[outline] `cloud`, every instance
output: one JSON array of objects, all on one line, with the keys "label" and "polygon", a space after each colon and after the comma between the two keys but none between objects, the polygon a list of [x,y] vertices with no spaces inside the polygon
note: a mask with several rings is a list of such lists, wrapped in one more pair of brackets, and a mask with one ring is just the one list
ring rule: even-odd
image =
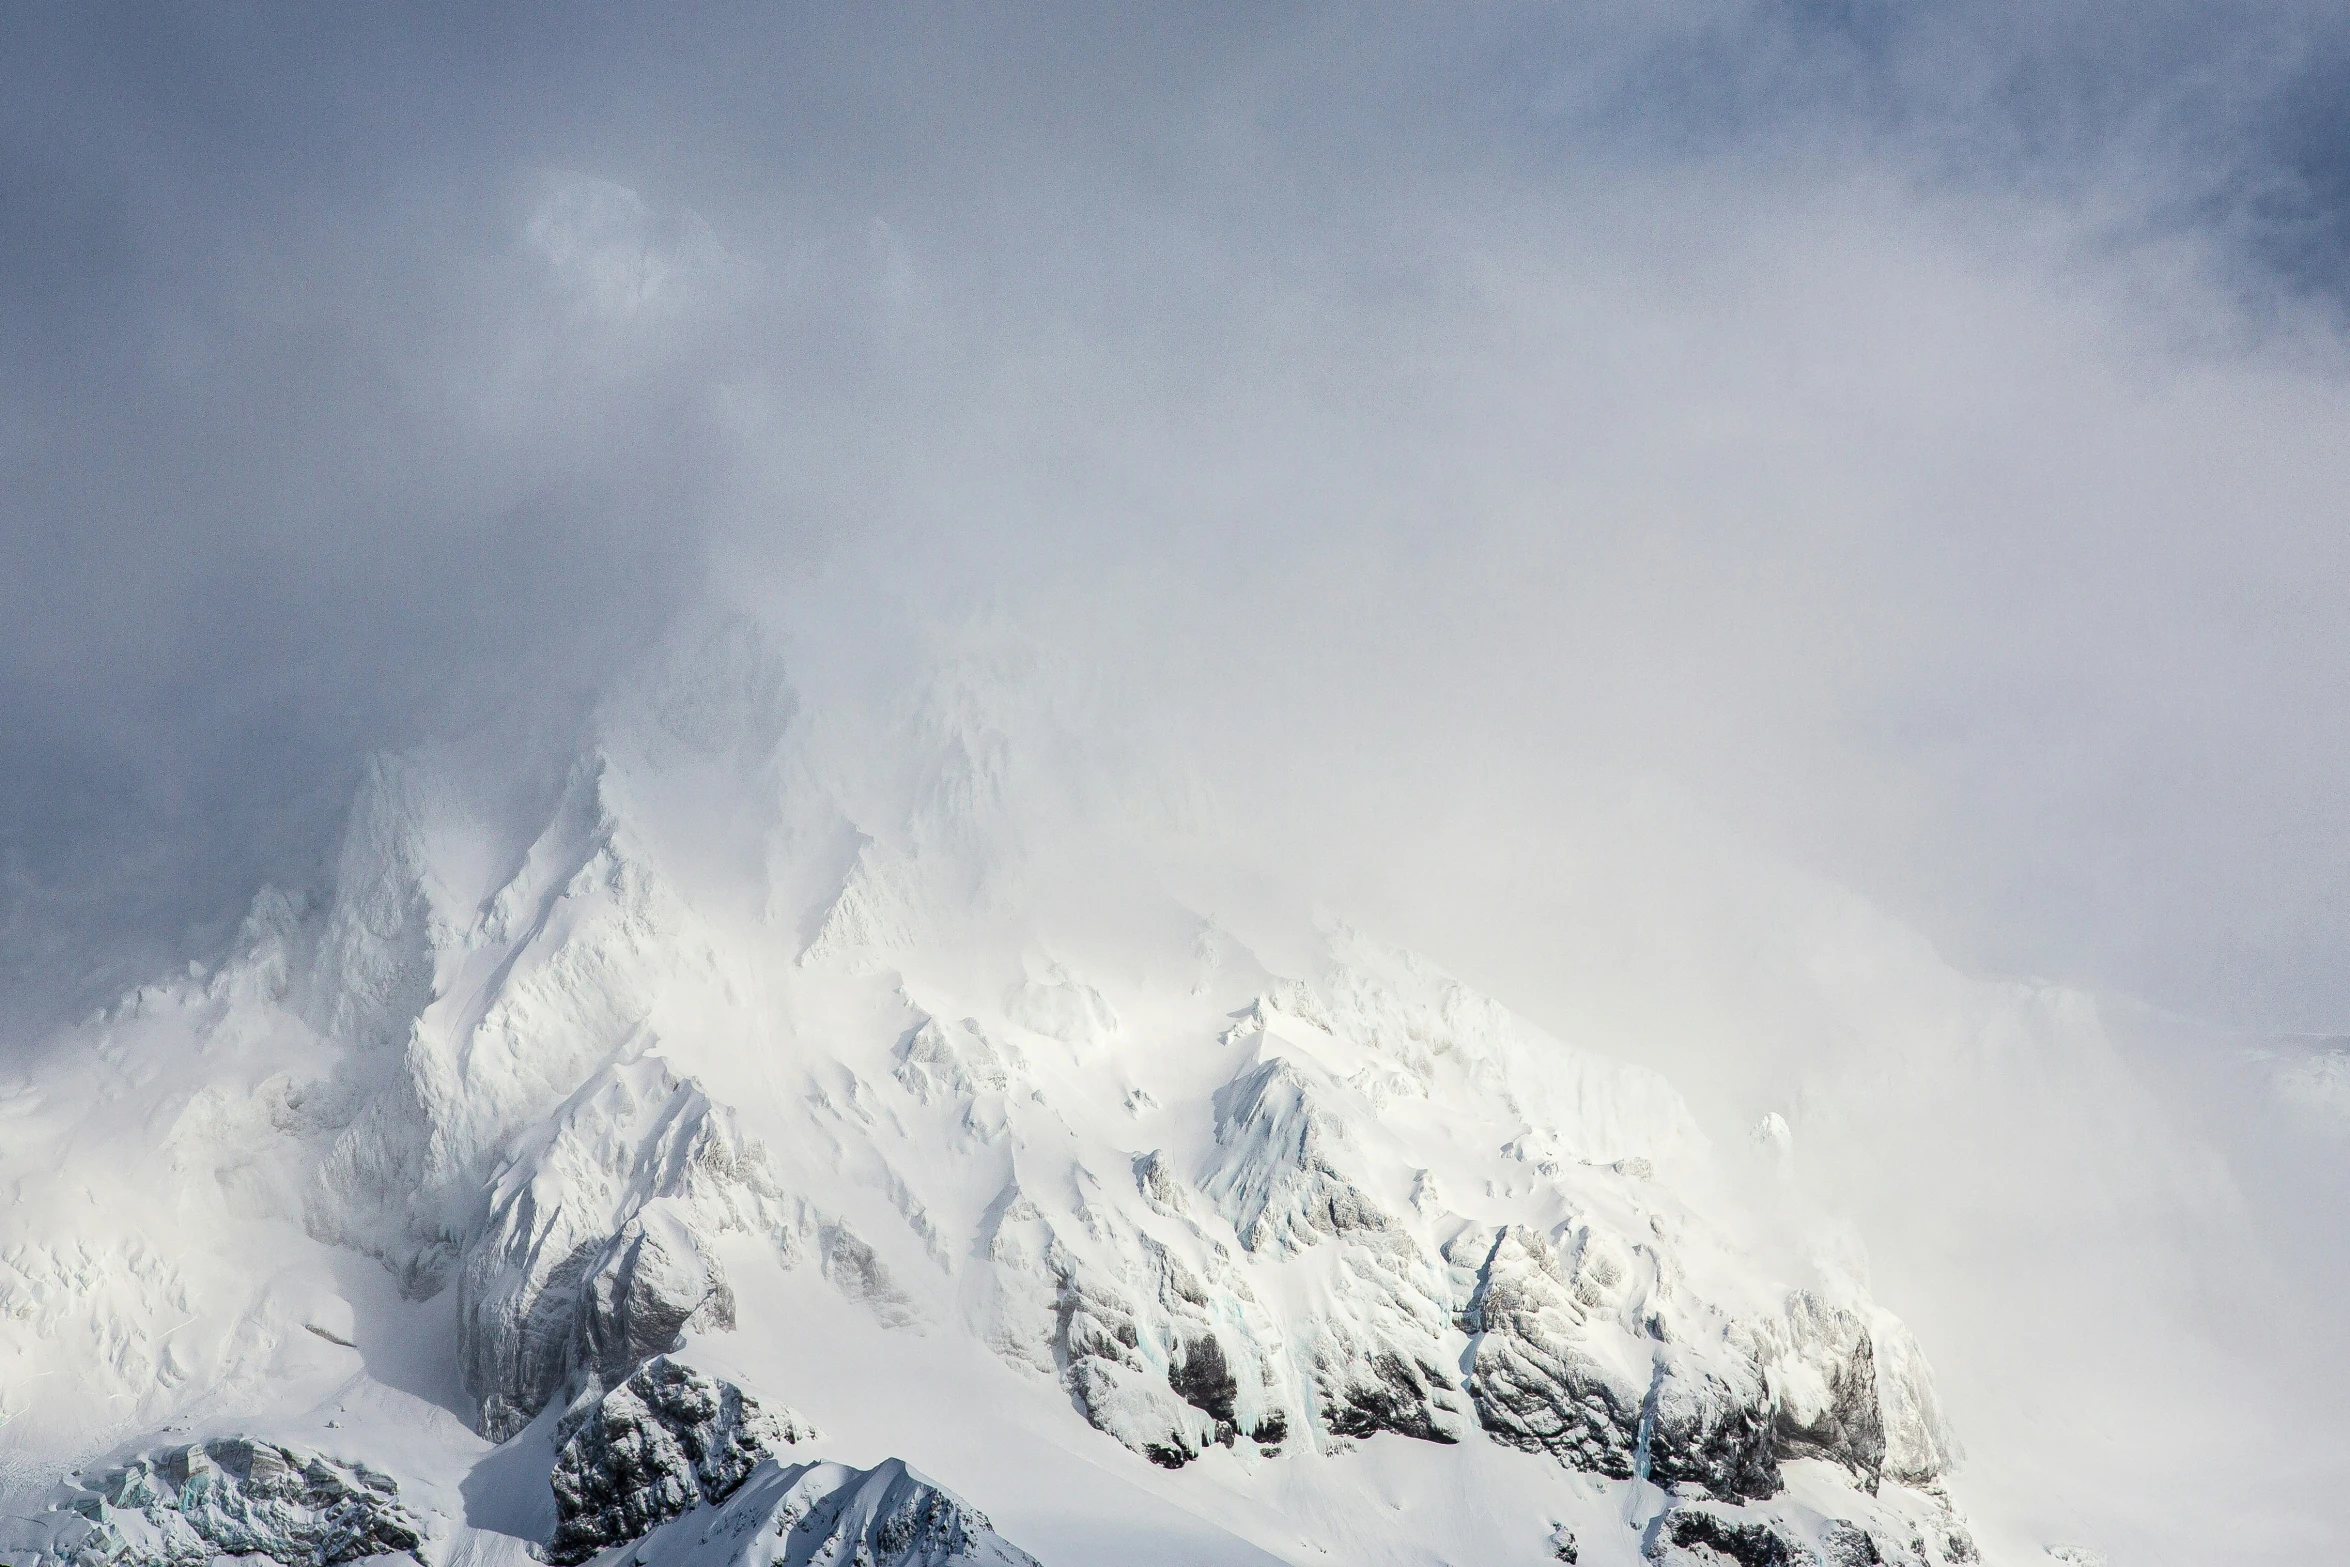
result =
[{"label": "cloud", "polygon": [[720,302],[730,291],[752,285],[744,264],[727,253],[705,221],[688,210],[661,221],[637,192],[594,176],[565,171],[549,177],[545,195],[525,223],[524,236],[581,308],[597,316],[624,320],[649,310],[677,311]]},{"label": "cloud", "polygon": [[1144,27],[1040,7],[881,20],[714,8],[689,29],[618,14],[557,32],[524,21],[85,11],[41,19],[14,51],[4,159],[10,243],[0,635],[8,994],[36,1016],[202,944],[259,879],[314,880],[360,756],[430,734],[514,734],[551,753],[585,704],[683,607],[713,596],[764,604],[814,663],[864,670],[976,607],[1116,668],[1226,769],[1225,792],[1347,850],[1475,798],[1500,806],[1484,854],[1553,827],[1545,786],[1601,773],[1647,779],[1912,919],[1964,965],[2106,984],[2260,1025],[2330,1026],[2344,1011],[2340,747],[2322,721],[2345,656],[2321,587],[2340,573],[2340,281],[2321,262],[2342,179],[2324,131],[2345,55],[2324,9],[2077,6],[2020,15],[2008,6],[1482,7],[1445,16],[1196,10]]}]

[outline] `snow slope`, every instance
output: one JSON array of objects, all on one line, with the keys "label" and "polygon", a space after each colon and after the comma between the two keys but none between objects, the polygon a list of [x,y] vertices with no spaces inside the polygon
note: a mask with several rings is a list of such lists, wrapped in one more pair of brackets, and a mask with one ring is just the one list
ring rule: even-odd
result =
[{"label": "snow slope", "polygon": [[[609,1546],[610,1560],[1201,1562],[1892,1561],[2028,1560],[2048,1541],[1969,1521],[1962,1445],[1929,1368],[1944,1352],[1873,1297],[1863,1249],[1789,1220],[1789,1121],[1706,1126],[1663,1076],[1546,1032],[1417,953],[1246,887],[1247,867],[1203,867],[1195,797],[1176,771],[1120,776],[1059,729],[1030,672],[981,660],[950,666],[888,713],[824,713],[805,705],[753,627],[702,627],[613,698],[559,790],[530,813],[489,804],[429,752],[380,759],[357,797],[331,895],[310,903],[265,890],[221,963],[145,987],[80,1027],[0,1097],[0,1422],[11,1511],[38,1509],[75,1470],[234,1433],[363,1464],[395,1481],[435,1563]],[[0,1546],[25,1561],[62,1552],[35,1514]],[[697,1414],[653,1416],[652,1365]],[[1967,1006],[2011,1005],[1949,976]]]}]

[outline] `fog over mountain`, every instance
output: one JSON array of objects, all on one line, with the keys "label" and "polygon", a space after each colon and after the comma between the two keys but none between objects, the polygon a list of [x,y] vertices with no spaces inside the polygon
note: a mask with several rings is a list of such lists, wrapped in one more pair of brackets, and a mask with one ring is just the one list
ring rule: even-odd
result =
[{"label": "fog over mountain", "polygon": [[2322,714],[2343,657],[2325,595],[2337,554],[2341,30],[2326,7],[1484,8],[1450,16],[1190,10],[1149,24],[1030,9],[859,19],[750,8],[672,20],[110,11],[22,17],[8,67],[8,841],[12,971],[43,1000],[132,931],[159,952],[259,877],[315,867],[365,751],[526,704],[549,725],[683,602],[834,573],[817,596],[857,623],[907,603],[984,600],[1173,688],[1221,691],[1202,658],[1283,684],[1281,709],[1399,726],[1357,753],[1409,767],[1432,721],[1489,769],[1608,759],[1668,775],[1912,919],[1969,966],[2111,985],[2245,1025],[2325,1031],[2343,1018],[2339,751]]},{"label": "fog over mountain", "polygon": [[[308,1290],[249,1303],[187,1262],[189,1341],[285,1324],[355,1339],[393,1408],[304,1490],[286,1537],[468,1552],[685,1539],[597,1466],[599,1433],[699,1399],[760,1439],[702,1506],[936,1534],[1056,1562],[1205,1517],[1196,1561],[1388,1546],[1344,1532],[1361,1497],[1413,1497],[1392,1560],[1438,1560],[1453,1521],[1574,1470],[1560,1531],[1615,1508],[1639,1550],[1682,1550],[1661,1485],[1704,1486],[1830,1553],[1834,1528],[1965,1528],[1994,1561],[2078,1546],[2120,1563],[2346,1549],[2341,1223],[2350,1213],[2350,739],[2343,725],[2350,490],[2350,25],[2334,6],[2061,4],[739,9],[21,9],[0,68],[0,1084],[24,1110],[8,1241],[54,1259],[109,1197],[89,1106],[125,1093],[218,1234]],[[164,1375],[173,1307],[59,1262],[0,1381],[0,1475],[23,1508],[77,1464],[134,1464],[168,1429],[246,1441],[265,1408],[299,1471],[327,1371],[219,1347]],[[624,1104],[754,1170],[739,1187],[663,1189],[701,1258],[761,1234],[775,1256],[724,1258],[743,1328],[680,1321],[539,1366],[538,1277],[519,1196],[668,1147]],[[897,1346],[900,1312],[932,1327],[887,1385],[965,1388],[964,1340],[1057,1380],[1013,1421],[1045,1450],[1141,1475],[1089,1535],[961,1435],[929,1454],[754,1329]],[[1547,1321],[1682,1345],[1623,1428],[1544,1427]],[[102,1343],[124,1408],[84,1427],[24,1378]],[[1871,1351],[1873,1439],[1787,1414]],[[1687,1288],[1657,1313],[1590,1280],[1617,1234]],[[1309,1309],[1297,1269],[1342,1255],[1407,1282]],[[504,1512],[524,1426],[543,1447],[525,1491],[581,1487],[577,1517]],[[577,926],[522,918],[603,860]],[[500,1077],[471,1042],[495,1024],[535,1066]],[[1684,1381],[1688,1472],[1651,1438]],[[579,1244],[652,1231],[616,1196]],[[355,1513],[365,1459],[411,1500]],[[1244,1392],[1214,1394],[1192,1309]],[[368,1333],[443,1346],[395,1369]],[[1276,1414],[1296,1435],[1224,1474]],[[1160,1307],[1117,1292],[1161,1267]]]}]

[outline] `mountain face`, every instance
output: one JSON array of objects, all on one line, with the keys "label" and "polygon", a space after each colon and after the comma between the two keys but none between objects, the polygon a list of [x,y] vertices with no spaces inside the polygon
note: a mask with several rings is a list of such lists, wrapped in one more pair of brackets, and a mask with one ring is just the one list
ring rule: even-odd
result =
[{"label": "mountain face", "polygon": [[[1548,1035],[1431,962],[1328,916],[1286,919],[1200,897],[1150,846],[1182,838],[1184,789],[1117,790],[1024,721],[1018,680],[966,670],[928,690],[871,743],[805,709],[754,632],[730,625],[682,647],[608,707],[597,738],[535,809],[499,816],[429,754],[378,761],[354,804],[332,894],[312,903],[264,891],[222,964],[143,989],[87,1024],[6,1102],[16,1206],[0,1261],[6,1455],[19,1513],[0,1561],[190,1563],[256,1550],[292,1567],[389,1552],[443,1560],[935,1564],[1130,1561],[1972,1563],[1978,1550],[1946,1483],[1962,1454],[1920,1342],[1849,1267],[1770,1260],[1737,1190],[1769,1165],[1722,1154],[1661,1076]],[[1015,1545],[908,1456],[1004,1518]]]}]

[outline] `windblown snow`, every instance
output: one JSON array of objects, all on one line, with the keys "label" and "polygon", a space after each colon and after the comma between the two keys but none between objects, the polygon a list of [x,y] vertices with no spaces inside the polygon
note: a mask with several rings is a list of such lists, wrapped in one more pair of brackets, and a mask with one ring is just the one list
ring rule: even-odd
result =
[{"label": "windblown snow", "polygon": [[[426,1563],[813,1564],[1664,1562],[1957,1564],[1978,1560],[1954,1431],[1923,1343],[1844,1260],[1761,1243],[1741,1192],[1787,1159],[1788,1121],[1711,1138],[1670,1082],[1587,1043],[1553,1038],[1438,965],[1329,915],[1287,918],[1205,896],[1148,850],[1186,811],[1179,789],[1123,793],[1038,739],[984,667],[952,670],[873,742],[802,703],[755,631],[729,624],[681,644],[605,710],[597,740],[520,832],[426,753],[378,760],[355,801],[332,893],[312,902],[264,890],[222,963],[145,987],[87,1023],[0,1101],[11,1206],[0,1251],[0,1440],[13,1506],[0,1561],[143,1567],[264,1554],[290,1567],[401,1552]],[[2330,1102],[2338,1074],[2317,1057],[2279,1070],[2303,1100]]]}]

